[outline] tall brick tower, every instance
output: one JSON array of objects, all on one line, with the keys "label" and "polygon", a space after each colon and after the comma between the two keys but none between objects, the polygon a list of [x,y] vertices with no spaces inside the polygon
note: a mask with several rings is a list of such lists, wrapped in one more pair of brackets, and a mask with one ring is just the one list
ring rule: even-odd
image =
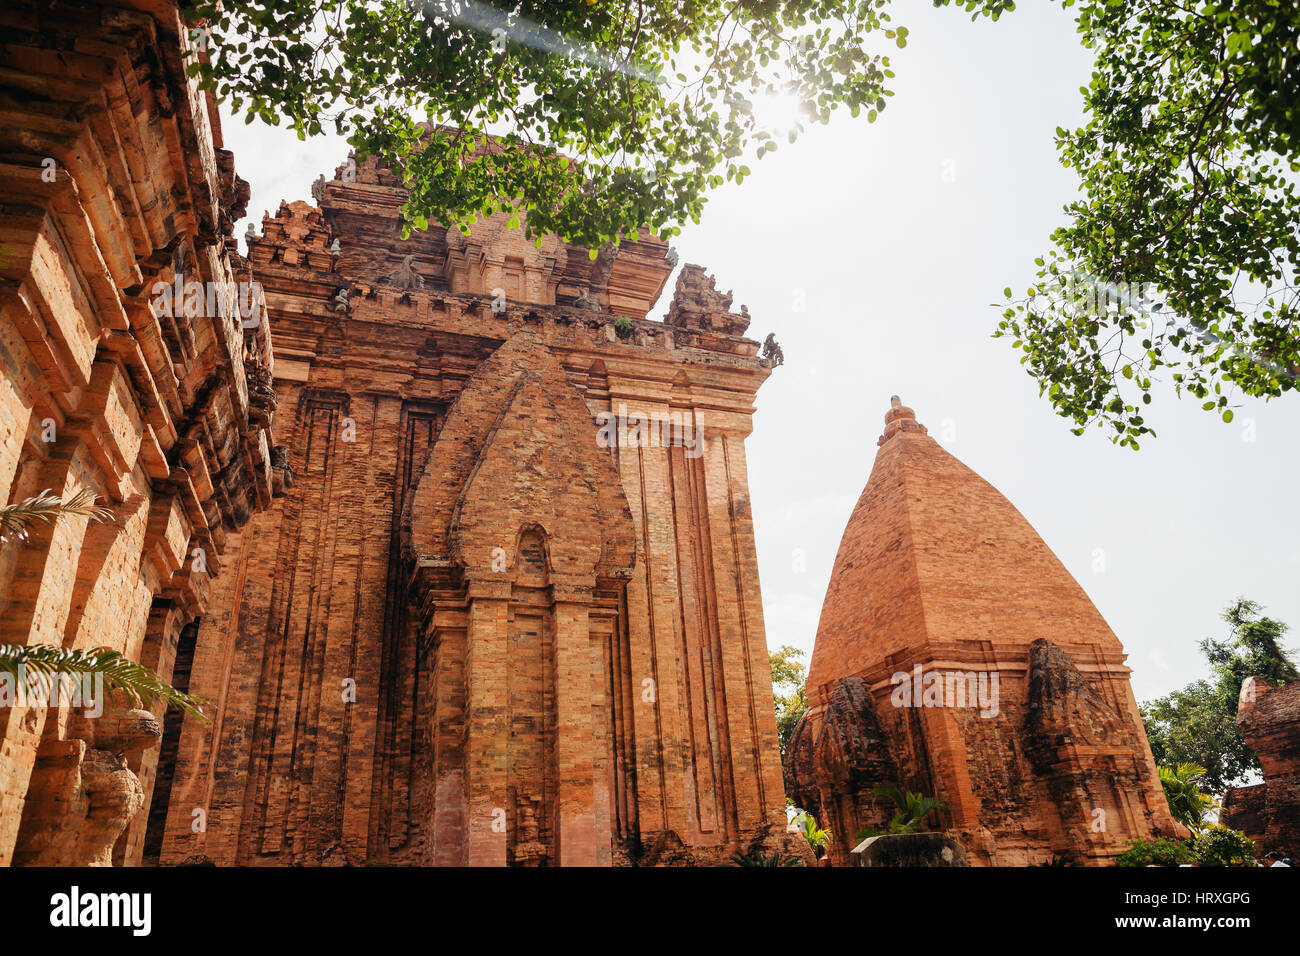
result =
[{"label": "tall brick tower", "polygon": [[645,318],[674,268],[675,256],[654,237],[623,243],[594,257],[549,236],[539,247],[495,217],[463,233],[437,228],[400,239],[402,187],[383,167],[350,162],[313,188],[316,204],[290,202],[266,220],[248,255],[270,307],[276,390],[276,500],[237,537],[234,560],[185,655],[193,656],[188,689],[220,704],[211,724],[189,720],[164,748],[146,853],[166,864],[203,857],[220,864],[609,864],[720,861],[736,849],[784,840],[784,803],[748,495],[745,450],[756,392],[772,367],[745,333],[749,322],[695,265],[683,267],[666,323]]},{"label": "tall brick tower", "polygon": [[[197,43],[175,3],[128,0],[69,4],[7,0],[0,14],[0,324],[0,504],[15,504],[45,494],[67,502],[89,495],[108,513],[95,522],[82,515],[32,527],[30,535],[0,541],[0,644],[55,645],[71,652],[105,648],[184,683],[177,648],[191,640],[196,620],[210,611],[212,583],[223,578],[232,540],[272,497],[271,345],[256,295],[231,236],[250,195],[223,143],[217,106],[185,71]],[[0,701],[0,865],[104,865],[139,861],[165,709],[132,710],[120,693],[99,717],[37,699]]]},{"label": "tall brick tower", "polygon": [[786,782],[794,801],[814,811],[839,837],[831,855],[843,863],[860,827],[883,825],[893,810],[872,799],[875,785],[886,782],[938,797],[948,805],[951,826],[973,864],[1019,865],[1045,861],[1056,855],[1103,863],[1133,838],[1175,832],[1130,686],[1123,648],[1085,593],[1016,508],[990,485],[941,448],[896,397],[887,414],[875,465],[843,535],[823,607],[807,684],[809,711],[793,733]]}]

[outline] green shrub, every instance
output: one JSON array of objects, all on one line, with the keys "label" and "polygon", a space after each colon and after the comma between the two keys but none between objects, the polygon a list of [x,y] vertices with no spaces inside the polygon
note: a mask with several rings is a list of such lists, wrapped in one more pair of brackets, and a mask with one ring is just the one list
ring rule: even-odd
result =
[{"label": "green shrub", "polygon": [[1153,840],[1139,840],[1131,841],[1129,847],[1116,858],[1116,865],[1130,867],[1163,866],[1176,866],[1195,863],[1196,858],[1189,844],[1172,838],[1163,837]]},{"label": "green shrub", "polygon": [[819,827],[815,818],[811,813],[803,811],[803,821],[802,834],[815,855],[820,856],[832,839],[832,832]]},{"label": "green shrub", "polygon": [[925,819],[932,811],[948,811],[947,804],[936,798],[901,789],[891,781],[877,784],[873,791],[873,796],[876,801],[891,800],[898,809],[885,830],[879,831],[874,827],[866,826],[857,831],[855,845],[871,837],[882,835],[923,832]]},{"label": "green shrub", "polygon": [[633,328],[630,317],[622,316],[615,321],[614,326],[617,335],[621,338],[626,338],[632,334]]},{"label": "green shrub", "polygon": [[1215,823],[1204,830],[1192,840],[1192,849],[1198,862],[1203,866],[1246,867],[1256,866],[1254,843],[1242,833]]}]

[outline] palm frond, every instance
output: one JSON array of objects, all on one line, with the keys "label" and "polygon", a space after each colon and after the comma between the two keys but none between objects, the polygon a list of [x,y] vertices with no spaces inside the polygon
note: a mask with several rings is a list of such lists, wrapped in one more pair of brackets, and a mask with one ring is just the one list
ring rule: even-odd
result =
[{"label": "palm frond", "polygon": [[883,782],[877,784],[873,790],[873,798],[876,800],[889,799],[902,810],[906,810],[906,802],[903,793],[895,783],[891,782]]},{"label": "palm frond", "polygon": [[812,814],[805,811],[804,816],[804,823],[802,834],[809,845],[815,852],[824,849],[833,838],[831,831],[821,828]]},{"label": "palm frond", "polygon": [[147,667],[128,659],[119,652],[102,648],[87,650],[72,650],[49,644],[0,645],[0,673],[10,673],[17,682],[25,682],[27,675],[34,674],[52,677],[59,674],[88,674],[101,676],[110,695],[115,691],[121,691],[134,707],[149,706],[155,697],[196,717],[206,720],[201,708],[209,703],[205,699],[178,691]]},{"label": "palm frond", "polygon": [[13,504],[0,507],[0,544],[12,538],[21,541],[27,540],[33,526],[39,522],[51,524],[61,519],[74,516],[84,516],[93,521],[102,521],[113,517],[109,509],[95,505],[96,495],[87,488],[64,501],[47,489],[34,496]]},{"label": "palm frond", "polygon": [[1206,773],[1205,767],[1185,762],[1174,767],[1158,766],[1158,775],[1163,788],[1170,811],[1174,818],[1195,833],[1201,832],[1208,816],[1216,805],[1212,795],[1205,793],[1198,782]]}]

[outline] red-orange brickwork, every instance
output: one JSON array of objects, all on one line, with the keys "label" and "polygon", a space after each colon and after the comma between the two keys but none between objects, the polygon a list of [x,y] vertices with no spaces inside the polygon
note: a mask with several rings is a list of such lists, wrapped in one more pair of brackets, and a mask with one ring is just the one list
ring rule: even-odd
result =
[{"label": "red-orange brickwork", "polygon": [[743,447],[758,390],[772,366],[699,266],[683,267],[666,324],[645,318],[674,268],[667,245],[649,236],[591,256],[550,236],[537,246],[496,216],[463,233],[438,227],[400,239],[401,185],[382,166],[349,161],[313,187],[316,203],[286,202],[264,225],[249,254],[273,315],[278,425],[293,483],[240,535],[239,556],[199,628],[188,689],[221,702],[213,722],[186,721],[169,772],[169,804],[158,860],[251,864],[607,865],[721,862],[737,849],[788,843]]},{"label": "red-orange brickwork", "polygon": [[[29,540],[0,545],[0,643],[114,649],[181,685],[197,620],[210,610],[214,582],[233,579],[228,560],[250,515],[270,503],[274,485],[272,350],[260,299],[230,235],[250,195],[222,144],[216,106],[184,72],[191,40],[176,7],[166,2],[53,4],[14,0],[0,10],[0,84],[0,432],[0,503],[13,504],[45,491],[64,499],[89,491],[111,515],[98,524],[79,517],[34,527]],[[141,860],[157,764],[172,746],[161,726],[180,728],[174,714],[124,710],[120,705],[91,720],[80,710],[33,705],[0,707],[0,864],[122,864]]]},{"label": "red-orange brickwork", "polygon": [[807,681],[808,713],[792,735],[786,781],[790,794],[838,835],[831,857],[844,863],[859,828],[887,823],[893,807],[873,799],[875,785],[886,782],[942,799],[949,808],[946,818],[972,864],[1016,865],[1069,856],[1079,862],[1108,860],[1134,837],[1175,832],[1128,681],[1121,645],[1083,591],[1017,510],[998,491],[938,446],[908,408],[894,399],[872,473],[843,535],[825,600]]},{"label": "red-orange brickwork", "polygon": [[1240,696],[1236,725],[1248,747],[1258,755],[1264,779],[1263,783],[1229,790],[1225,795],[1221,820],[1225,825],[1242,831],[1254,839],[1259,855],[1274,853],[1294,860],[1300,856],[1300,682],[1278,687],[1260,676],[1244,680]]},{"label": "red-orange brickwork", "polygon": [[[18,0],[3,9],[0,193],[0,492],[8,504],[46,489],[66,497],[88,488],[113,512],[108,522],[62,521],[0,551],[0,641],[117,649],[209,703],[207,722],[170,713],[115,710],[98,719],[44,707],[0,707],[0,863],[650,864],[723,862],[733,851],[788,844],[744,454],[757,391],[773,366],[745,334],[749,321],[696,265],[682,268],[666,323],[647,319],[676,263],[666,244],[648,236],[590,255],[548,236],[538,246],[495,216],[465,234],[437,227],[400,238],[401,183],[372,163],[348,163],[312,188],[314,202],[283,203],[242,258],[231,235],[250,194],[223,145],[215,104],[183,70],[194,41],[171,0],[53,5]],[[255,318],[206,288],[258,281]]]}]

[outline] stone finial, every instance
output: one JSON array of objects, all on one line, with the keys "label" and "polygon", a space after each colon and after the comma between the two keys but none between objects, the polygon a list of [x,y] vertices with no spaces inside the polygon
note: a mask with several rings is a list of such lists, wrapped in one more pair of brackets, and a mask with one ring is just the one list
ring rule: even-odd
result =
[{"label": "stone finial", "polygon": [[707,275],[701,266],[686,263],[678,275],[677,285],[665,322],[672,327],[717,332],[727,335],[743,335],[749,324],[748,315],[731,313],[733,294],[730,289],[725,294],[717,291],[714,277]]},{"label": "stone finial", "polygon": [[900,431],[915,432],[923,435],[928,433],[927,428],[917,422],[915,412],[909,407],[903,405],[899,396],[893,395],[890,401],[891,406],[884,419],[885,427],[883,434],[878,438],[878,446],[882,445]]}]

